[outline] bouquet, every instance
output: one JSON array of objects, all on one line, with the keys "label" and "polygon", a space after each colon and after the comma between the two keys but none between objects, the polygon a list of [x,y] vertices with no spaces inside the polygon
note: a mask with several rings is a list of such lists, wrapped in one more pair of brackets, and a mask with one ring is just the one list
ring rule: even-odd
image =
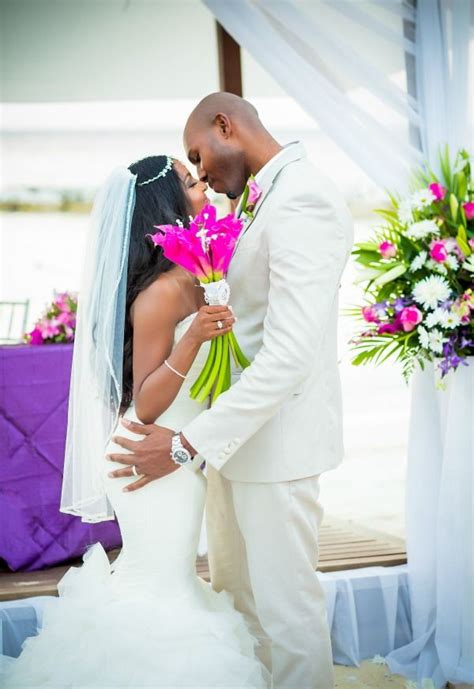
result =
[{"label": "bouquet", "polygon": [[[190,220],[189,228],[184,227],[178,220],[176,225],[165,225],[155,226],[160,232],[150,236],[154,244],[162,247],[165,257],[198,277],[205,292],[206,302],[211,305],[225,305],[229,303],[230,289],[225,277],[227,273],[236,243],[244,223],[232,213],[221,219],[217,219],[216,207],[207,204],[200,213]],[[210,351],[203,370],[191,388],[190,394],[192,398],[203,402],[212,391],[212,403],[223,392],[229,388],[231,383],[231,354],[237,366],[244,368],[251,364],[241,350],[234,333],[230,332],[215,338],[211,342]]]},{"label": "bouquet", "polygon": [[468,363],[467,356],[474,354],[474,184],[471,173],[471,159],[466,151],[460,150],[452,165],[447,147],[440,159],[442,175],[440,179],[430,171],[420,171],[415,176],[416,188],[408,198],[398,199],[390,196],[390,209],[376,211],[385,221],[368,242],[357,243],[353,252],[356,262],[362,267],[355,283],[365,283],[366,305],[347,310],[349,314],[364,322],[363,328],[350,342],[357,353],[352,363],[356,365],[372,362],[378,364],[393,356],[402,363],[403,376],[407,382],[417,362],[423,370],[425,362],[438,358],[439,387],[443,387],[441,380],[448,372]]},{"label": "bouquet", "polygon": [[77,295],[74,293],[65,292],[57,294],[35,325],[32,331],[25,334],[23,338],[25,342],[34,345],[61,343],[69,343],[74,341],[74,337],[76,324],[77,300]]}]

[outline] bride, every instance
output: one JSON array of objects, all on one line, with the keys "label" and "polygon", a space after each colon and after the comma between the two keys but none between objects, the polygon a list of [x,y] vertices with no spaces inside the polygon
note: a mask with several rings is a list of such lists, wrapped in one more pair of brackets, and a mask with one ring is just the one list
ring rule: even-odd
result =
[{"label": "bride", "polygon": [[[206,477],[177,463],[175,471],[137,491],[125,491],[135,476],[112,479],[107,475],[120,465],[105,461],[105,455],[118,449],[111,440],[120,413],[126,419],[180,429],[202,410],[202,405],[190,398],[189,389],[205,363],[211,339],[231,330],[235,319],[227,306],[205,306],[203,292],[195,278],[167,260],[146,236],[158,224],[186,222],[190,214],[197,214],[208,201],[205,184],[194,179],[182,164],[167,156],[152,156],[112,173],[96,198],[80,296],[71,386],[61,510],[91,523],[117,517],[123,540],[122,552],[112,565],[99,542],[87,550],[81,568],[70,568],[58,585],[60,598],[48,602],[40,634],[26,640],[19,659],[9,659],[0,684],[11,689],[100,689],[185,688],[193,689],[264,688],[269,685],[268,673],[253,654],[256,643],[226,592],[217,593],[195,574],[195,563],[206,492]],[[120,434],[140,439],[120,427]]]}]

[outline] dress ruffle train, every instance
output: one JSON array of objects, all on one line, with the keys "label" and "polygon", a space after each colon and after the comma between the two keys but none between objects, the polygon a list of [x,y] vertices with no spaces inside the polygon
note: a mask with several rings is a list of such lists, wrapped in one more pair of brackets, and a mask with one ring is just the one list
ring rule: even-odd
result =
[{"label": "dress ruffle train", "polygon": [[83,567],[70,569],[60,583],[60,599],[48,602],[44,614],[42,630],[38,636],[27,638],[19,659],[8,659],[0,677],[0,686],[5,689],[172,689],[178,688],[195,689],[264,689],[269,685],[264,676],[265,671],[254,655],[255,641],[249,633],[243,618],[233,607],[231,597],[225,592],[216,593],[207,583],[196,577],[196,588],[191,594],[171,598],[142,587],[125,591],[114,583],[114,575],[105,552],[100,544],[96,544],[85,554]]}]

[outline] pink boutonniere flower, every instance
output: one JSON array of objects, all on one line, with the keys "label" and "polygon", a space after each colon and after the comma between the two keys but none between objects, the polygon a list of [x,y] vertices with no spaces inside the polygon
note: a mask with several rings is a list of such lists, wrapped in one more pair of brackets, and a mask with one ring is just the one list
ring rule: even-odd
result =
[{"label": "pink boutonniere flower", "polygon": [[253,218],[253,212],[258,202],[262,195],[262,190],[252,175],[247,181],[247,183],[243,193],[242,203],[241,207],[242,213],[245,213],[248,217]]}]

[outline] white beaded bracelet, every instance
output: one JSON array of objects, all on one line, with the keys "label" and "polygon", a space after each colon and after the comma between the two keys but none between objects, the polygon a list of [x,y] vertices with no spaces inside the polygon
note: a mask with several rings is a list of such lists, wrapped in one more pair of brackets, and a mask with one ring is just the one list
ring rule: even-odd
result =
[{"label": "white beaded bracelet", "polygon": [[170,370],[183,379],[186,379],[186,376],[182,374],[175,369],[169,364],[167,360],[165,360],[164,363]]}]

